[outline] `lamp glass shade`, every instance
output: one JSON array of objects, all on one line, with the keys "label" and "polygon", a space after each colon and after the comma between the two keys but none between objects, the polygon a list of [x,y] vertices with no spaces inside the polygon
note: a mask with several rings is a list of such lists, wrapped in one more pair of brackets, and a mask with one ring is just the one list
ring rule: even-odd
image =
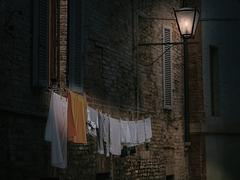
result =
[{"label": "lamp glass shade", "polygon": [[182,9],[174,10],[176,19],[180,33],[183,38],[190,38],[194,36],[195,34],[195,33],[199,19],[199,11],[195,8],[180,8]]}]

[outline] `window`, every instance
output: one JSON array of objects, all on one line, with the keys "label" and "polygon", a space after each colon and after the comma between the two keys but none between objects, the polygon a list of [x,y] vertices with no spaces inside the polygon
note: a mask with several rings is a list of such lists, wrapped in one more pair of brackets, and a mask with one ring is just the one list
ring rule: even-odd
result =
[{"label": "window", "polygon": [[[171,61],[172,56],[171,49],[171,45],[167,44],[165,45],[163,45],[163,54],[164,52],[163,59],[163,81],[164,99],[164,109],[169,109],[170,111],[172,104],[172,85],[171,70],[172,72]],[[171,28],[165,27],[163,29],[163,42],[166,43],[170,43],[172,40],[172,35]]]},{"label": "window", "polygon": [[51,81],[57,82],[58,78],[58,71],[59,67],[57,46],[58,47],[57,41],[58,37],[57,24],[58,20],[57,11],[57,4],[58,0],[48,0],[50,1],[42,0],[34,0],[33,3],[33,61],[33,76],[32,80],[34,87],[47,87],[51,85]]},{"label": "window", "polygon": [[[60,32],[60,17],[59,12],[60,6],[59,0],[33,0],[33,68],[33,83],[34,87],[47,87],[50,85],[58,85],[59,81],[60,67],[59,48]],[[70,88],[76,91],[82,91],[83,73],[84,45],[84,18],[83,14],[84,10],[83,0],[71,0],[68,5],[69,9],[68,10],[68,58],[67,81]]]},{"label": "window", "polygon": [[85,56],[84,39],[85,35],[84,34],[84,0],[72,0],[70,1],[69,2],[69,15],[68,19],[69,31],[69,36],[68,40],[69,48],[68,47],[69,52],[68,57],[69,55],[69,61],[68,72],[69,76],[68,79],[69,87],[74,90],[78,92],[82,92],[83,82],[83,65]]},{"label": "window", "polygon": [[219,61],[218,52],[218,48],[214,46],[210,46],[209,51],[210,49],[210,80],[211,98],[211,112],[212,116],[218,116],[220,115],[219,102]]}]

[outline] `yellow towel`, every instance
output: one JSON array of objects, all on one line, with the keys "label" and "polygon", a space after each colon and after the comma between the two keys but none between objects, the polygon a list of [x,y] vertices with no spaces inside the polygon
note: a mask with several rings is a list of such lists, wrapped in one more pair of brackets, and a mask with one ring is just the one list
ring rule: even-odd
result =
[{"label": "yellow towel", "polygon": [[87,106],[86,97],[78,94],[71,91],[69,91],[68,96],[68,139],[73,142],[76,143],[86,144],[87,142],[86,131],[87,111]]}]

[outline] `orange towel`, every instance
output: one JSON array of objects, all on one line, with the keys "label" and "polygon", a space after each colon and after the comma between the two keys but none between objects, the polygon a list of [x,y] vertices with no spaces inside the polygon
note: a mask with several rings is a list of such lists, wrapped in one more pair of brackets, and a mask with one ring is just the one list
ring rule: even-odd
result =
[{"label": "orange towel", "polygon": [[85,144],[87,143],[86,130],[87,110],[87,106],[86,97],[73,92],[69,91],[68,96],[68,140],[73,141],[71,142]]}]

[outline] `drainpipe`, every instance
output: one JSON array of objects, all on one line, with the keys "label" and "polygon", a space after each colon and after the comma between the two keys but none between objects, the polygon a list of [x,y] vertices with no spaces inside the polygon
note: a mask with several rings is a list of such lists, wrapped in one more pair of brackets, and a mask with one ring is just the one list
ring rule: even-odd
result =
[{"label": "drainpipe", "polygon": [[188,40],[184,38],[183,40],[184,52],[184,125],[185,137],[185,141],[186,145],[189,144],[190,140],[190,129],[189,112],[189,61],[188,44]]}]

